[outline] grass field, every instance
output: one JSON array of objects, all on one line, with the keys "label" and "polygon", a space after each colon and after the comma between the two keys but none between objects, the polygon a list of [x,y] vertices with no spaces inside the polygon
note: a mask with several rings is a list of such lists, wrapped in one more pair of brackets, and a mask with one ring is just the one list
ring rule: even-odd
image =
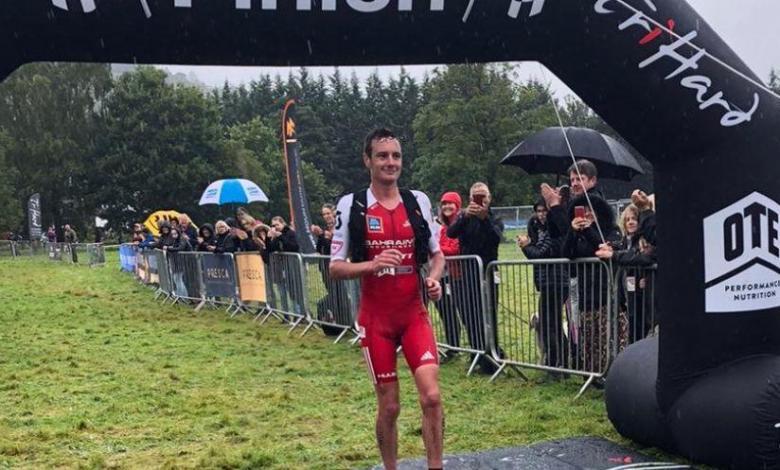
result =
[{"label": "grass field", "polygon": [[[118,271],[114,253],[107,268],[89,268],[35,260],[0,260],[0,293],[2,328],[0,335],[0,467],[169,468],[365,468],[379,461],[373,438],[374,397],[358,349],[344,344],[334,345],[316,331],[301,339],[276,323],[261,326],[245,317],[229,319],[222,310],[207,310],[196,314],[184,306],[161,306],[152,299],[152,292]],[[491,385],[484,376],[465,377],[466,359],[443,365],[441,378],[447,423],[445,446],[448,453],[526,444],[561,437],[593,435],[621,441],[606,418],[602,393],[591,389],[579,401],[572,401],[580,382],[538,385],[506,377]],[[399,451],[402,457],[423,456],[419,418],[412,381],[401,359],[402,408]]]}]

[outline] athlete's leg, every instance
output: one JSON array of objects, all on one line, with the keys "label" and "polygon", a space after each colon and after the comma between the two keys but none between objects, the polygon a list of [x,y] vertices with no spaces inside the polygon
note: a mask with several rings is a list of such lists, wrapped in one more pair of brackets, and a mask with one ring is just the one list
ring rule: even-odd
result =
[{"label": "athlete's leg", "polygon": [[429,468],[442,468],[443,444],[443,431],[444,423],[443,410],[438,382],[438,376],[439,366],[435,364],[428,364],[418,367],[414,374],[415,381],[419,394],[420,403],[422,410],[422,432]]},{"label": "athlete's leg", "polygon": [[422,411],[422,430],[423,440],[425,445],[429,468],[442,468],[443,440],[443,410],[438,381],[438,357],[436,353],[436,343],[427,314],[422,314],[413,321],[408,326],[402,338],[403,353],[414,375]]},{"label": "athlete's leg", "polygon": [[397,453],[397,419],[400,411],[399,392],[396,368],[396,341],[383,335],[376,329],[369,327],[365,328],[360,326],[361,341],[369,373],[374,384],[377,397],[376,438],[385,469],[392,470],[396,469]]},{"label": "athlete's leg", "polygon": [[393,382],[378,383],[375,387],[378,401],[378,406],[376,424],[376,437],[385,470],[395,470],[397,462],[397,443],[398,439],[397,426],[397,419],[400,411],[399,392],[399,386],[397,381]]}]

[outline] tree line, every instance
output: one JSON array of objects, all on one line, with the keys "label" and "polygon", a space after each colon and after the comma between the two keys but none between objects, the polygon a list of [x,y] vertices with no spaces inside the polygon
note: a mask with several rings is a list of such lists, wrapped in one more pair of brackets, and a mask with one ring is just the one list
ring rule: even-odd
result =
[{"label": "tree line", "polygon": [[[21,68],[0,86],[0,232],[24,227],[27,197],[40,192],[44,225],[69,223],[84,231],[93,229],[95,215],[108,220],[109,227],[121,232],[158,209],[174,209],[188,213],[197,224],[228,214],[228,208],[198,205],[199,196],[212,180],[237,176],[255,181],[269,195],[270,203],[251,205],[250,211],[263,218],[289,212],[281,144],[281,109],[288,98],[297,99],[297,134],[300,142],[305,184],[312,208],[335,200],[340,194],[366,186],[368,179],[360,159],[362,139],[373,127],[384,126],[395,130],[405,149],[402,186],[419,188],[435,199],[448,189],[466,193],[473,182],[481,179],[493,188],[495,205],[520,205],[534,202],[541,181],[554,181],[554,176],[528,176],[520,169],[499,167],[499,160],[522,139],[543,128],[557,125],[550,87],[535,80],[517,80],[517,67],[503,64],[470,64],[439,67],[419,82],[402,70],[398,75],[383,81],[376,73],[361,81],[354,76],[346,77],[337,69],[329,76],[313,75],[304,67],[285,77],[262,75],[246,85],[207,90],[170,78],[164,70],[143,65],[116,77],[107,64],[34,63]],[[617,137],[614,132],[582,102],[571,96],[557,102],[565,125],[587,126]],[[652,190],[652,168],[639,156],[648,174],[630,183],[607,183],[608,197],[625,196],[634,186]],[[780,90],[779,78],[773,72],[769,85]]]}]

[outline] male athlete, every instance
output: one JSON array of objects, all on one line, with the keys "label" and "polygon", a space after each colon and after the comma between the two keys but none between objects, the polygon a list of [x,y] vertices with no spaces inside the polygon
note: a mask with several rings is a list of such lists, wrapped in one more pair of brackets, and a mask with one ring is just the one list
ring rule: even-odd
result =
[{"label": "male athlete", "polygon": [[337,220],[331,248],[330,274],[333,279],[361,278],[361,296],[358,321],[361,343],[369,372],[375,387],[378,403],[376,434],[379,449],[386,469],[395,470],[397,457],[397,419],[400,410],[396,360],[396,349],[400,345],[414,377],[423,414],[422,433],[430,469],[442,469],[443,427],[443,413],[438,382],[438,352],[428,313],[422,299],[419,272],[421,265],[430,260],[429,273],[423,284],[431,300],[439,300],[442,292],[439,282],[445,262],[436,237],[431,235],[431,206],[428,197],[421,192],[399,191],[398,182],[403,165],[400,141],[388,129],[377,129],[366,137],[363,160],[370,173],[370,188],[343,197],[337,207]]}]

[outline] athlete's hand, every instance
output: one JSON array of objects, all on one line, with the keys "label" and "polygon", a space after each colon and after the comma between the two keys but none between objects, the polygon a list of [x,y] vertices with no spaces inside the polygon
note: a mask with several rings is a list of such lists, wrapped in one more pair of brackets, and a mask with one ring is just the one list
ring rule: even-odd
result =
[{"label": "athlete's hand", "polygon": [[428,296],[430,300],[437,301],[442,298],[442,290],[440,282],[435,280],[431,278],[426,278],[425,281]]},{"label": "athlete's hand", "polygon": [[403,259],[403,255],[398,249],[389,249],[382,252],[372,260],[371,268],[372,272],[376,274],[384,269],[393,268],[400,265]]}]

